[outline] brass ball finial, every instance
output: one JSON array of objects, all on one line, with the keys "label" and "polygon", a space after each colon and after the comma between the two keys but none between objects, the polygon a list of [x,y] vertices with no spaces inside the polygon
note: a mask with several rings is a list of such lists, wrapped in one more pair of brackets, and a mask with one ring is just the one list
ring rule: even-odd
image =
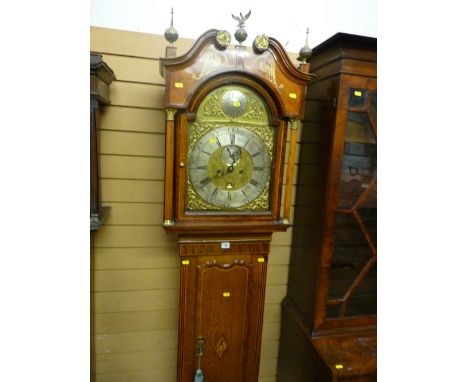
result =
[{"label": "brass ball finial", "polygon": [[173,27],[173,8],[171,8],[171,24],[169,28],[167,29],[166,30],[164,34],[165,39],[172,45],[178,38],[178,34],[177,30]]},{"label": "brass ball finial", "polygon": [[309,28],[307,28],[306,37],[306,41],[305,46],[300,49],[298,61],[306,62],[311,58],[312,54],[312,50],[308,45],[308,40]]}]

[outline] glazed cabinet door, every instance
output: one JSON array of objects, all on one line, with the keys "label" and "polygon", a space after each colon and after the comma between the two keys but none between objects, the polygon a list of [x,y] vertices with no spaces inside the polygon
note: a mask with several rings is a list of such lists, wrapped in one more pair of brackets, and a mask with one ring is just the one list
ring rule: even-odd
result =
[{"label": "glazed cabinet door", "polygon": [[[226,382],[257,381],[258,375],[258,363],[260,348],[267,256],[234,254],[217,256],[197,256],[182,259],[181,271],[179,341],[179,346],[184,350],[179,354],[178,381],[193,382],[197,367],[202,369],[205,382],[222,381]],[[197,349],[203,348],[201,357],[197,357]]]},{"label": "glazed cabinet door", "polygon": [[335,158],[339,158],[333,165],[334,180],[330,189],[335,198],[328,206],[332,223],[330,229],[333,234],[324,254],[330,259],[328,273],[328,288],[326,300],[326,320],[361,319],[376,315],[377,307],[376,287],[377,273],[377,119],[376,115],[377,103],[377,91],[374,79],[360,82],[353,78],[354,82],[346,83],[340,94],[342,106],[341,119],[343,123],[337,124],[335,132]]}]

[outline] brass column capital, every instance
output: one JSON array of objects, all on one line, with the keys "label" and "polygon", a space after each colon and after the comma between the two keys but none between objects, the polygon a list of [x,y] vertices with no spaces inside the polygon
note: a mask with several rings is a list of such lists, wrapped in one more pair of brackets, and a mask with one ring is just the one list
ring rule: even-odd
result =
[{"label": "brass column capital", "polygon": [[165,110],[166,112],[166,120],[169,121],[174,121],[175,117],[176,112],[177,114],[177,109],[169,108]]},{"label": "brass column capital", "polygon": [[290,127],[292,130],[296,130],[300,128],[302,125],[302,121],[298,119],[291,119],[290,122]]}]

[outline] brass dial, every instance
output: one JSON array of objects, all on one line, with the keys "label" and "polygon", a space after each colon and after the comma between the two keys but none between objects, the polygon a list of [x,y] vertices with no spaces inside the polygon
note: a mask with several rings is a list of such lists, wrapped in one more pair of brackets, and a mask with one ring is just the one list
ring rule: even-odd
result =
[{"label": "brass dial", "polygon": [[254,132],[246,128],[223,126],[212,130],[206,134],[196,143],[192,152],[189,157],[189,178],[196,193],[204,200],[211,205],[225,209],[237,209],[251,202],[261,194],[268,184],[271,170],[271,159],[266,146]]}]

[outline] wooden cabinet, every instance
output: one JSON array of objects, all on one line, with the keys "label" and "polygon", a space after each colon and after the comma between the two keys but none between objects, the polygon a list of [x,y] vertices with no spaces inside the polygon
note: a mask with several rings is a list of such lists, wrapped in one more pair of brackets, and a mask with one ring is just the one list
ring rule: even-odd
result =
[{"label": "wooden cabinet", "polygon": [[[312,70],[317,76],[310,86],[302,144],[306,144],[313,131],[320,133],[322,152],[320,169],[315,177],[320,190],[314,199],[302,184],[314,177],[305,166],[299,170],[297,197],[298,201],[307,201],[302,208],[296,208],[296,218],[287,297],[283,304],[283,323],[278,370],[278,381],[371,381],[376,379],[376,359],[377,269],[377,111],[376,39],[340,33],[314,48],[310,62]],[[307,163],[309,152],[302,150],[300,163]],[[297,373],[293,380],[290,375],[294,369]]]}]

